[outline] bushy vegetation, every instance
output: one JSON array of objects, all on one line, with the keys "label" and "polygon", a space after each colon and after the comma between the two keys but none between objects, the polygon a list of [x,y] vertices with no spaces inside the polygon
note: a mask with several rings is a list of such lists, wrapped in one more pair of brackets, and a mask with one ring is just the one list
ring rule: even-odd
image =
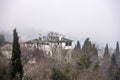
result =
[{"label": "bushy vegetation", "polygon": [[120,80],[120,68],[119,68],[116,73],[114,77],[114,80]]},{"label": "bushy vegetation", "polygon": [[52,70],[52,74],[50,78],[52,80],[68,80],[65,74],[61,71],[59,69],[53,68]]},{"label": "bushy vegetation", "polygon": [[[113,52],[115,53],[111,53],[109,49],[108,44],[106,44],[105,48],[103,53],[104,53],[102,58],[98,59],[98,49],[95,44],[92,43],[88,37],[84,42],[83,47],[78,40],[75,47],[73,51],[72,49],[72,56],[71,61],[67,62],[65,62],[62,60],[57,60],[51,57],[48,57],[44,56],[44,52],[40,50],[37,49],[33,50],[27,50],[25,47],[24,49],[20,48],[19,42],[19,38],[15,28],[14,32],[13,49],[12,54],[12,58],[10,59],[8,59],[3,55],[0,55],[0,80],[120,80],[120,57],[119,46],[119,42],[117,42],[115,51]],[[30,63],[28,62],[32,59],[35,59],[36,63]],[[22,63],[23,61],[24,65],[23,67]],[[24,69],[24,74],[23,72]],[[55,52],[57,52],[56,50]],[[0,53],[1,54],[1,51]],[[113,55],[110,55],[111,54]]]},{"label": "bushy vegetation", "polygon": [[79,70],[80,69],[88,69],[91,65],[92,62],[90,60],[90,58],[89,58],[84,55],[83,56],[82,55],[77,63],[78,65]]}]

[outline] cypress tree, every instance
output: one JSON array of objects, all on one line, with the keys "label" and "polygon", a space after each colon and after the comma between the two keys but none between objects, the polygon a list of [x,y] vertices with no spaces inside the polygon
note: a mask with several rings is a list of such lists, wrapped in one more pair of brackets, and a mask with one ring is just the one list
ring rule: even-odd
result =
[{"label": "cypress tree", "polygon": [[80,52],[81,50],[81,46],[79,41],[77,41],[77,45],[76,43],[74,50],[75,48],[75,50]]},{"label": "cypress tree", "polygon": [[112,64],[116,65],[117,62],[116,61],[115,53],[113,53],[111,59]]},{"label": "cypress tree", "polygon": [[104,51],[104,57],[110,57],[108,45],[107,43]]},{"label": "cypress tree", "polygon": [[23,74],[23,67],[21,61],[21,52],[19,42],[18,32],[17,34],[16,29],[14,29],[13,34],[13,38],[14,36],[13,41],[13,47],[12,51],[11,64],[12,62],[11,68],[12,66],[11,71],[11,78],[10,79],[12,80],[16,78],[17,76],[17,80],[18,79],[22,80]]},{"label": "cypress tree", "polygon": [[119,55],[119,42],[117,41],[115,53],[118,55]]},{"label": "cypress tree", "polygon": [[120,67],[120,56],[119,47],[119,43],[118,40],[116,44],[115,55],[118,67]]},{"label": "cypress tree", "polygon": [[76,43],[74,49],[75,51],[77,47],[76,48]]},{"label": "cypress tree", "polygon": [[81,50],[81,46],[79,41],[77,41],[77,43],[76,47]]},{"label": "cypress tree", "polygon": [[86,53],[90,53],[89,52],[91,48],[91,42],[88,37],[84,42],[84,44],[82,48],[82,52]]},{"label": "cypress tree", "polygon": [[84,46],[91,46],[91,42],[88,37],[84,42]]}]

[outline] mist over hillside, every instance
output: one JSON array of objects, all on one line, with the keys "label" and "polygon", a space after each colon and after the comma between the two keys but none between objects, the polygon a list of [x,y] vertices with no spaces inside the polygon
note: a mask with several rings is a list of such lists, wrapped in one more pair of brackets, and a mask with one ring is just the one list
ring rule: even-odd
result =
[{"label": "mist over hillside", "polygon": [[[112,50],[115,46],[115,42],[120,40],[118,39],[120,38],[116,39],[112,39],[109,41],[104,40],[104,35],[103,38],[98,40],[98,39],[94,37],[96,36],[88,36],[80,35],[80,37],[78,37],[75,35],[74,35],[71,33],[64,32],[62,33],[59,31],[57,32],[61,34],[63,34],[67,37],[68,37],[73,40],[73,46],[74,48],[75,44],[77,41],[78,39],[80,42],[82,46],[84,41],[87,37],[89,37],[91,41],[97,45],[98,45],[99,48],[104,48],[105,44],[108,43],[110,48],[112,48]],[[30,40],[35,38],[39,38],[39,34],[44,35],[42,36],[47,35],[48,32],[52,32],[48,30],[44,31],[46,30],[43,31],[38,29],[39,30],[33,30],[35,29],[31,30],[32,29],[24,30],[20,30],[22,29],[18,30],[20,39],[21,41],[25,41]],[[8,41],[12,42],[12,34],[13,34],[11,30],[7,30],[7,31],[3,29],[4,30],[1,29],[0,33],[5,35],[6,41]],[[55,32],[57,31],[52,31]]]},{"label": "mist over hillside", "polygon": [[0,34],[4,35],[6,41],[11,42],[13,41],[13,37],[12,39],[13,36],[11,32],[12,31],[5,31],[2,30],[1,29]]}]

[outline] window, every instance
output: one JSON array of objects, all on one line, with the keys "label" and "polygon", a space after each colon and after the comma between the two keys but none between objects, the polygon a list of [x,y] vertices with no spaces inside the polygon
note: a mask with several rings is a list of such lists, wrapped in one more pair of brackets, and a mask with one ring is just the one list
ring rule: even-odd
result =
[{"label": "window", "polygon": [[46,43],[46,45],[49,45],[49,43]]},{"label": "window", "polygon": [[71,46],[72,45],[70,41],[69,46]]},{"label": "window", "polygon": [[66,46],[71,46],[71,42],[66,42]]},{"label": "window", "polygon": [[68,43],[66,41],[66,46],[68,46]]}]

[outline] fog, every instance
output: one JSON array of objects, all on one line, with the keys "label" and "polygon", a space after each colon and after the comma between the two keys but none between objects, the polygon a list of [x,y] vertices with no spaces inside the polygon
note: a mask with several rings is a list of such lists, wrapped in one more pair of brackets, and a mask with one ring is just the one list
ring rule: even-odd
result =
[{"label": "fog", "polygon": [[40,34],[44,34],[50,31],[53,31],[61,33],[65,35],[69,38],[75,40],[73,41],[80,40],[81,43],[82,42],[88,37],[90,37],[91,41],[100,45],[103,46],[107,43],[111,46],[109,47],[115,47],[115,45],[116,41],[120,41],[120,36],[119,38],[120,30],[120,1],[118,0],[0,0],[0,29],[12,33],[12,30],[16,27],[19,33],[21,39],[27,40],[30,39],[37,37],[38,37],[39,32]]}]

